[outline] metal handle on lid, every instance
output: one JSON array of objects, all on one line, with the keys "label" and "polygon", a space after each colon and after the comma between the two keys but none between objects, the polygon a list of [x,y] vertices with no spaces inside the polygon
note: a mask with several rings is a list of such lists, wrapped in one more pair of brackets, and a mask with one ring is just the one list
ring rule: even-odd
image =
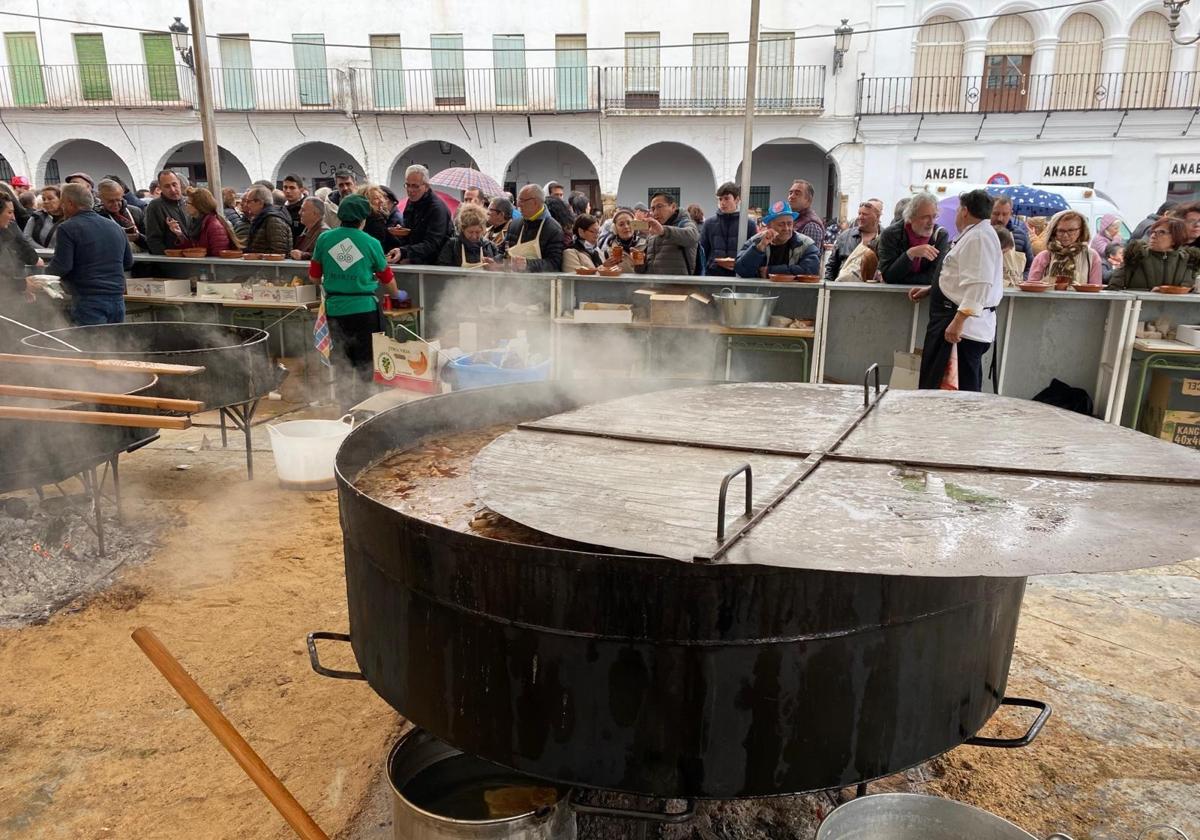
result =
[{"label": "metal handle on lid", "polygon": [[1174,826],[1167,824],[1154,824],[1144,829],[1138,836],[1137,840],[1142,840],[1151,832],[1161,830],[1172,832],[1185,840],[1190,840],[1189,836],[1182,830]]},{"label": "metal handle on lid", "polygon": [[1029,745],[1038,735],[1051,715],[1052,710],[1049,704],[1043,701],[1023,698],[1014,698],[1006,697],[1001,700],[1001,705],[1026,707],[1038,709],[1039,713],[1027,732],[1019,738],[995,738],[975,736],[963,742],[968,745],[996,748],[1019,748]]},{"label": "metal handle on lid", "polygon": [[880,376],[880,372],[878,363],[874,363],[864,372],[863,387],[864,389],[863,404],[865,408],[870,406],[870,392],[869,383],[872,373],[874,374],[874,386],[877,397],[881,392]]},{"label": "metal handle on lid", "polygon": [[315,643],[317,639],[334,641],[351,642],[351,637],[347,634],[321,631],[316,631],[307,634],[307,645],[309,653],[311,667],[316,673],[330,678],[352,680],[367,680],[361,672],[330,669],[321,665]]},{"label": "metal handle on lid", "polygon": [[752,489],[753,485],[752,478],[752,469],[749,463],[744,463],[727,474],[723,479],[720,486],[718,501],[717,541],[723,541],[725,534],[725,519],[727,496],[729,485],[740,473],[744,472],[746,477],[745,490],[745,516],[750,517],[752,513]]},{"label": "metal handle on lid", "polygon": [[695,816],[696,805],[693,799],[684,800],[685,804],[684,810],[678,812],[658,811],[647,811],[581,803],[579,799],[580,791],[573,788],[569,798],[569,804],[576,813],[610,818],[638,820],[669,824],[677,824],[687,822]]}]

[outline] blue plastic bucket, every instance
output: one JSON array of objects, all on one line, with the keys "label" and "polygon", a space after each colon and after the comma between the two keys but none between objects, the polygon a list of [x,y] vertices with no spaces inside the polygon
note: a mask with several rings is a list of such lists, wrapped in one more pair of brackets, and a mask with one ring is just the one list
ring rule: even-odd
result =
[{"label": "blue plastic bucket", "polygon": [[461,357],[448,363],[446,368],[450,373],[454,391],[493,386],[546,380],[550,376],[551,362],[547,360],[531,367],[521,368],[502,368],[498,366],[504,355],[504,350],[497,349],[484,351]]}]

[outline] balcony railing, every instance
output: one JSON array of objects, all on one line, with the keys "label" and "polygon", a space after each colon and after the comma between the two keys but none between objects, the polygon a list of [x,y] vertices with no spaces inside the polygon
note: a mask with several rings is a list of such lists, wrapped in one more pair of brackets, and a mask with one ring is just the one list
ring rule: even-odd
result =
[{"label": "balcony railing", "polygon": [[[610,113],[633,112],[709,113],[713,112],[740,113],[744,111],[747,67],[676,66],[672,67],[603,67],[603,109]],[[756,112],[819,112],[824,108],[825,66],[771,66],[758,68],[755,108]]]},{"label": "balcony railing", "polygon": [[[210,70],[212,105],[218,111],[251,112],[339,111],[377,113],[560,113],[584,112],[627,113],[742,113],[747,69],[743,67],[576,67],[429,69],[366,69],[214,68]],[[0,109],[59,109],[87,107],[155,108],[193,108],[197,102],[194,72],[182,65],[18,65],[0,66]],[[755,106],[758,112],[815,113],[823,109],[825,78],[824,66],[759,67]]]},{"label": "balcony railing", "polygon": [[1022,75],[1016,72],[1005,75],[941,77],[860,77],[858,84],[858,115],[879,115],[986,113],[1007,113],[1061,111],[1194,109],[1200,106],[1200,71],[1146,71],[1142,72]]}]

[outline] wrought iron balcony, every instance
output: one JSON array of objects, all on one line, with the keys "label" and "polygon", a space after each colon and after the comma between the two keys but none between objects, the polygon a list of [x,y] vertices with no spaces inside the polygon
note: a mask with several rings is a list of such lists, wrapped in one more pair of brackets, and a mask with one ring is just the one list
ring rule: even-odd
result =
[{"label": "wrought iron balcony", "polygon": [[153,64],[98,64],[94,65],[11,65],[0,68],[0,108],[55,109],[95,107],[191,108],[194,101],[194,82],[191,70],[181,65]]},{"label": "wrought iron balcony", "polygon": [[1200,107],[1200,71],[1160,71],[1029,75],[1009,71],[986,76],[902,77],[860,77],[858,83],[857,114],[862,116],[891,115],[1046,112],[1051,111],[1103,111],[1193,109]]},{"label": "wrought iron balcony", "polygon": [[[603,68],[603,108],[606,113],[744,113],[747,67],[678,66],[673,67],[624,66]],[[818,113],[824,108],[825,67],[818,65],[804,66],[770,66],[757,68],[755,112]]]}]

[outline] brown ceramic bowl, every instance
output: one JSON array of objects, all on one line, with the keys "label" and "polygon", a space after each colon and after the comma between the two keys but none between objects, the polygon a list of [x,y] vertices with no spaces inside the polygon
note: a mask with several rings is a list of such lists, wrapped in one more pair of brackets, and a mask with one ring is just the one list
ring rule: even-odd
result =
[{"label": "brown ceramic bowl", "polygon": [[207,256],[207,249],[203,247],[198,247],[196,248],[191,248],[183,249],[182,255],[187,258],[202,258]]},{"label": "brown ceramic bowl", "polygon": [[282,261],[286,259],[286,255],[280,254],[265,254],[261,257],[267,261]]},{"label": "brown ceramic bowl", "polygon": [[1071,288],[1077,292],[1094,293],[1098,293],[1102,291],[1102,286],[1091,284],[1085,284],[1081,285],[1076,285]]},{"label": "brown ceramic bowl", "polygon": [[243,260],[257,261],[262,259],[263,255],[259,253],[244,253],[242,257]]},{"label": "brown ceramic bowl", "polygon": [[798,275],[788,274],[769,274],[768,279],[773,282],[797,282],[798,279]]},{"label": "brown ceramic bowl", "polygon": [[1071,279],[1072,278],[1059,276],[1053,279],[1054,288],[1058,291],[1064,291],[1072,284]]},{"label": "brown ceramic bowl", "polygon": [[243,255],[243,251],[238,249],[229,249],[227,250],[222,250],[218,253],[221,258],[232,259],[240,259]]},{"label": "brown ceramic bowl", "polygon": [[1030,281],[1019,284],[1018,288],[1023,291],[1035,293],[1048,291],[1051,287],[1049,283]]},{"label": "brown ceramic bowl", "polygon": [[1187,286],[1167,285],[1156,287],[1154,291],[1165,294],[1181,295],[1190,293],[1193,289]]},{"label": "brown ceramic bowl", "polygon": [[823,279],[817,275],[795,275],[795,281],[803,283],[818,283]]},{"label": "brown ceramic bowl", "polygon": [[182,257],[184,254],[184,249],[166,249],[164,252],[164,256],[171,257]]},{"label": "brown ceramic bowl", "polygon": [[597,267],[578,266],[575,270],[576,275],[583,275],[588,276],[597,274]]},{"label": "brown ceramic bowl", "polygon": [[600,268],[597,273],[601,276],[606,277],[616,277],[621,276],[622,272],[619,267],[611,267],[609,268]]},{"label": "brown ceramic bowl", "polygon": [[731,257],[714,258],[714,263],[720,267],[729,270],[733,270],[736,262],[735,258]]}]

